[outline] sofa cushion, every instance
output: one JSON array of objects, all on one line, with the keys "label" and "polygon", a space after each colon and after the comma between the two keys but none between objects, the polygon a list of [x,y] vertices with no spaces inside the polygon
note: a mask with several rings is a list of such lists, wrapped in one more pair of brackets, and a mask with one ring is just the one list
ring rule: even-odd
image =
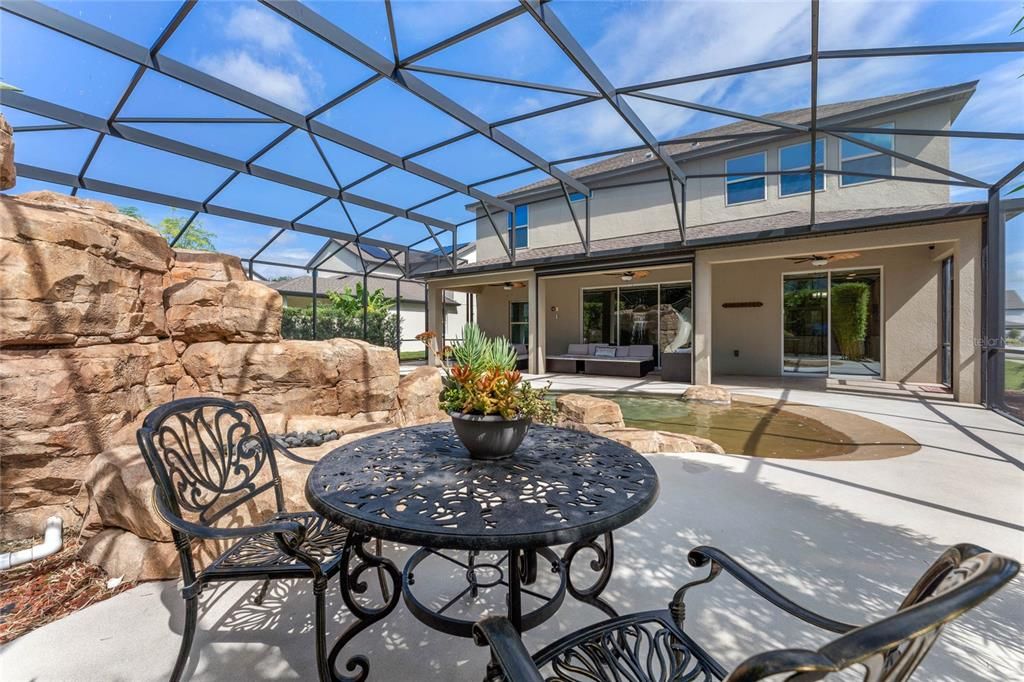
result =
[{"label": "sofa cushion", "polygon": [[634,358],[653,358],[653,345],[633,345],[629,347],[629,357]]},{"label": "sofa cushion", "polygon": [[616,352],[616,348],[609,346],[601,346],[596,349],[595,353],[595,357],[600,358],[615,358],[617,354]]},{"label": "sofa cushion", "polygon": [[513,349],[514,349],[518,356],[523,356],[528,354],[527,346],[524,344],[512,344]]},{"label": "sofa cushion", "polygon": [[568,355],[588,355],[588,344],[582,343],[577,344],[569,344],[567,352]]},{"label": "sofa cushion", "polygon": [[629,356],[629,346],[619,346],[615,348],[615,357],[624,358]]},{"label": "sofa cushion", "polygon": [[588,345],[588,349],[586,354],[591,356],[595,355],[597,347],[602,346],[606,346],[610,344],[596,343],[591,343],[586,345]]}]

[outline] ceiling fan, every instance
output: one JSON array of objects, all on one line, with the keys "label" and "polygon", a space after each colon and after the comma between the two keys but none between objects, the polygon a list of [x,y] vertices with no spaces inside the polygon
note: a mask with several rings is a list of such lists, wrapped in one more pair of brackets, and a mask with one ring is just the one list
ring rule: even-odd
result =
[{"label": "ceiling fan", "polygon": [[498,284],[491,284],[487,286],[501,287],[506,291],[514,289],[526,287],[526,283],[521,281],[517,281],[513,282],[506,282]]},{"label": "ceiling fan", "polygon": [[606,273],[606,276],[619,277],[622,281],[627,282],[631,281],[634,279],[641,279],[647,277],[650,273],[647,271],[640,270],[638,271],[627,271],[619,273]]},{"label": "ceiling fan", "polygon": [[787,259],[797,264],[809,262],[813,265],[818,266],[824,266],[829,264],[833,260],[846,260],[858,258],[861,254],[858,252],[844,252],[840,253],[820,255],[813,254],[808,256],[796,257],[788,257]]}]

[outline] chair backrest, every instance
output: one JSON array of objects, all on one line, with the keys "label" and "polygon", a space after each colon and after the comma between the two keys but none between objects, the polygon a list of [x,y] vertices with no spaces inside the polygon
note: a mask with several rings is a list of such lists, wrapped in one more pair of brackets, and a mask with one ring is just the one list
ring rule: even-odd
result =
[{"label": "chair backrest", "polygon": [[284,511],[284,498],[272,444],[257,410],[249,403],[210,397],[198,397],[176,400],[157,408],[147,416],[137,434],[139,444],[157,486],[174,513],[187,520],[211,527],[232,511],[262,495],[274,494],[275,511]]},{"label": "chair backrest", "polygon": [[780,650],[763,653],[746,660],[727,677],[727,682],[746,682],[791,673],[785,680],[808,682],[825,679],[827,675],[849,668],[861,668],[864,682],[901,682],[908,679],[927,654],[945,625],[984,601],[1014,578],[1021,566],[1015,561],[973,545],[961,544],[950,548],[926,571],[906,597],[895,614],[871,624],[851,630],[818,650]]}]

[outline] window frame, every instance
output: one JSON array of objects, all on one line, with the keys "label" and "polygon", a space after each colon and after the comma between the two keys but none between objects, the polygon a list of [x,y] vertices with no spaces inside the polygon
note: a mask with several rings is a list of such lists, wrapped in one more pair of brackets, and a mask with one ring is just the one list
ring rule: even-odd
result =
[{"label": "window frame", "polygon": [[[725,159],[725,168],[724,199],[726,207],[755,203],[761,201],[766,201],[768,197],[767,178],[767,150],[746,154]],[[760,178],[763,181],[763,194],[761,198],[735,202],[729,202],[729,185],[752,180]],[[729,172],[729,162],[750,157],[758,156],[760,155],[763,161],[762,165],[763,169],[760,175],[755,174],[743,175],[734,179],[730,179],[729,175],[740,175]]]},{"label": "window frame", "polygon": [[[513,207],[513,211],[507,213],[507,232],[506,236],[509,243],[509,247],[518,249],[529,248],[529,223],[530,217],[529,204],[518,204]],[[526,215],[526,223],[523,225],[515,225],[515,215],[519,208],[524,208]],[[514,242],[516,238],[516,233],[522,229],[525,236],[524,238],[525,244],[521,246]]]},{"label": "window frame", "polygon": [[[808,170],[808,175],[810,175],[810,166],[801,166],[784,170],[782,163],[782,154],[784,150],[790,149],[801,146],[809,146],[812,142],[806,141],[778,147],[778,170],[780,171],[778,182],[778,196],[780,199],[806,195],[810,194],[811,190],[799,192],[783,193],[783,179],[788,176],[780,174],[785,170],[792,170],[799,171],[805,168]],[[828,146],[827,139],[823,138],[818,138],[814,144],[821,143],[823,150],[823,159],[821,163],[816,163],[815,167],[823,171],[827,169],[828,151]],[[828,187],[827,175],[824,173],[818,173],[822,179],[822,189],[815,189],[815,193],[820,193],[826,191]]]},{"label": "window frame", "polygon": [[[843,156],[843,143],[854,144],[840,138],[838,141],[838,156],[839,188],[853,187],[876,182],[886,181],[888,178],[863,178],[858,182],[847,183],[844,181],[843,166],[844,162],[849,161],[853,161],[876,156],[888,156],[889,162],[889,177],[891,178],[895,177],[895,157],[870,150],[866,153],[859,154],[848,157]],[[895,122],[887,122],[880,124],[869,126],[875,128],[895,128]],[[888,136],[892,139],[892,147],[891,151],[895,151],[895,143],[896,137],[893,133]],[[858,134],[851,134],[853,138]],[[856,176],[856,173],[849,174]]]},{"label": "window frame", "polygon": [[[509,343],[516,343],[512,331],[514,327],[519,326],[525,327],[526,332],[524,344],[529,346],[529,301],[508,301],[508,314],[509,328],[508,335]],[[525,314],[523,321],[514,321],[513,307],[517,305],[525,306]]]}]

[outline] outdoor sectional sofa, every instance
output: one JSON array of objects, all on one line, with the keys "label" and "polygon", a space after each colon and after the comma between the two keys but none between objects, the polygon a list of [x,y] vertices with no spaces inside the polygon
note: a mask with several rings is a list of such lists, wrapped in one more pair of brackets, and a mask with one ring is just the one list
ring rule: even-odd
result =
[{"label": "outdoor sectional sofa", "polygon": [[582,372],[586,374],[637,377],[643,377],[655,368],[654,345],[613,346],[605,344],[569,344],[566,354],[546,356],[546,371],[558,373],[575,373]]}]

